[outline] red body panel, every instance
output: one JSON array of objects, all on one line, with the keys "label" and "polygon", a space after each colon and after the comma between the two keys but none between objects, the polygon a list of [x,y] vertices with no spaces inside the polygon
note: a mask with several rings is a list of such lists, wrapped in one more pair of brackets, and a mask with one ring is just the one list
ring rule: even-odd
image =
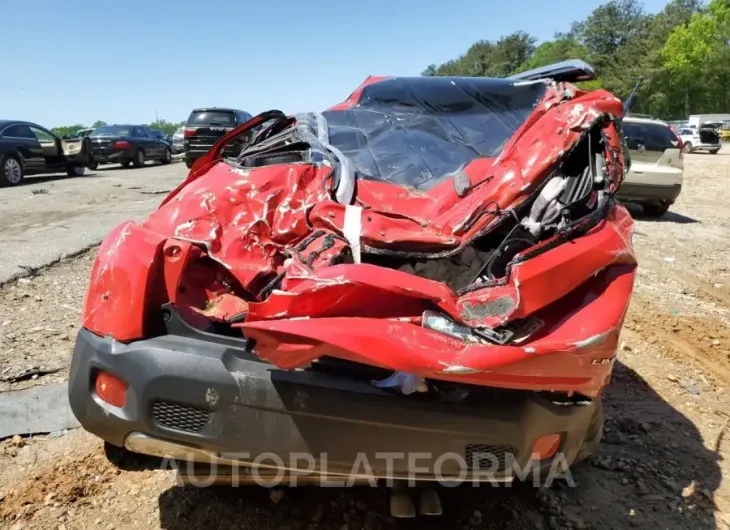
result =
[{"label": "red body panel", "polygon": [[[586,234],[513,266],[503,283],[459,295],[444,284],[392,269],[361,263],[330,265],[331,260],[350,248],[344,227],[349,206],[335,202],[327,185],[330,169],[305,163],[272,165],[243,170],[219,161],[216,148],[197,162],[187,179],[139,226],[128,223],[112,232],[100,249],[85,306],[84,326],[97,333],[125,341],[145,337],[146,306],[172,301],[190,318],[226,320],[236,313],[249,312],[241,328],[257,342],[257,354],[282,368],[302,367],[324,354],[433,378],[504,387],[574,391],[595,396],[607,379],[633,285],[635,261],[631,245],[632,221],[624,207],[614,206],[607,217]],[[604,115],[621,116],[622,102],[603,90],[584,94],[573,87],[554,85],[496,159],[475,159],[464,170],[473,188],[462,198],[448,179],[426,193],[383,182],[358,180],[354,201],[360,220],[359,242],[365,254],[371,250],[457,251],[494,227],[510,210],[528,199],[586,129]],[[527,316],[539,316],[546,325],[525,344],[504,346],[466,343],[420,326],[420,317],[425,309],[438,309],[465,324],[490,328]],[[607,170],[614,191],[620,185],[624,172],[619,133],[610,121],[605,127]],[[284,282],[263,301],[256,294],[278,274]],[[362,86],[334,109],[356,105]],[[190,264],[205,258],[207,265],[192,273]],[[217,287],[195,288],[209,276]],[[369,78],[365,84],[378,82],[383,78]]]}]

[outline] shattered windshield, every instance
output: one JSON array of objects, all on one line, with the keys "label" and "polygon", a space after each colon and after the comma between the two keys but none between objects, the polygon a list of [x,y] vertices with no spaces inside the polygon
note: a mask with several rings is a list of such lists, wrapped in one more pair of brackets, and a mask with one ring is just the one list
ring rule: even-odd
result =
[{"label": "shattered windshield", "polygon": [[483,78],[422,77],[418,78],[392,78],[364,87],[357,106],[344,110],[324,111],[329,131],[329,142],[345,154],[356,167],[360,178],[377,180],[420,189],[429,189],[442,181],[473,159],[497,156],[506,142],[526,119],[543,96],[546,86],[543,82],[514,84],[510,80]]}]

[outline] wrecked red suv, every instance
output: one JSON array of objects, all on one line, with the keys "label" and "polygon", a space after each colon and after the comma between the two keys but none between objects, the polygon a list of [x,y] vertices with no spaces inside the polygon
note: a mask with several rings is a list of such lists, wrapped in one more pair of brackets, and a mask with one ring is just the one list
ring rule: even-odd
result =
[{"label": "wrecked red suv", "polygon": [[[224,136],[192,169],[186,180],[142,223],[127,222],[114,229],[97,251],[72,362],[69,393],[72,409],[84,428],[112,444],[138,452],[190,460],[256,465],[273,468],[302,469],[289,455],[313,454],[309,472],[351,476],[354,462],[366,460],[375,477],[400,478],[414,474],[407,455],[418,452],[418,478],[464,476],[457,458],[443,460],[445,454],[462,456],[470,476],[489,464],[492,479],[508,479],[507,455],[520,465],[549,466],[559,453],[569,464],[589,454],[599,441],[602,426],[601,389],[608,383],[635,276],[631,215],[614,199],[626,171],[621,127],[622,101],[602,90],[586,92],[573,84],[593,73],[585,63],[573,62],[505,79],[429,77],[367,79],[346,101],[323,112],[288,116],[276,111],[263,113]],[[222,158],[225,143],[251,130],[258,131],[237,158]],[[383,453],[406,455],[388,462]]]}]

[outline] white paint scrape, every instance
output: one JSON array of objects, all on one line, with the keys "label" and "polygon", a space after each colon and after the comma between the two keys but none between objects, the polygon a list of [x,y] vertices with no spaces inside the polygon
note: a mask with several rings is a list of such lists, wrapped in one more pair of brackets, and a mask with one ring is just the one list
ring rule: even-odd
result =
[{"label": "white paint scrape", "polygon": [[361,263],[361,248],[360,244],[362,225],[362,207],[353,205],[346,205],[343,230],[343,235],[349,242],[355,263]]}]

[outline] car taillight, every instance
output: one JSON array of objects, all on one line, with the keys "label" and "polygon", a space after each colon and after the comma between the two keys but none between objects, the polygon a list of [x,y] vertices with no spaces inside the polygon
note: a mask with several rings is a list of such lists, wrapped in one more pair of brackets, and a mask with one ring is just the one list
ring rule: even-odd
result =
[{"label": "car taillight", "polygon": [[669,129],[671,133],[675,138],[678,142],[678,148],[680,152],[679,158],[683,158],[683,151],[684,147],[682,139],[673,128],[672,126],[668,126]]},{"label": "car taillight", "polygon": [[127,149],[131,147],[130,143],[126,141],[117,141],[114,145],[115,150],[116,149]]},{"label": "car taillight", "polygon": [[123,380],[105,371],[100,371],[97,376],[95,384],[95,390],[97,395],[105,402],[116,407],[123,407],[126,402],[126,393],[127,385]]},{"label": "car taillight", "polygon": [[195,130],[197,129],[185,128],[184,131],[184,136],[187,137],[195,136],[197,131]]}]

